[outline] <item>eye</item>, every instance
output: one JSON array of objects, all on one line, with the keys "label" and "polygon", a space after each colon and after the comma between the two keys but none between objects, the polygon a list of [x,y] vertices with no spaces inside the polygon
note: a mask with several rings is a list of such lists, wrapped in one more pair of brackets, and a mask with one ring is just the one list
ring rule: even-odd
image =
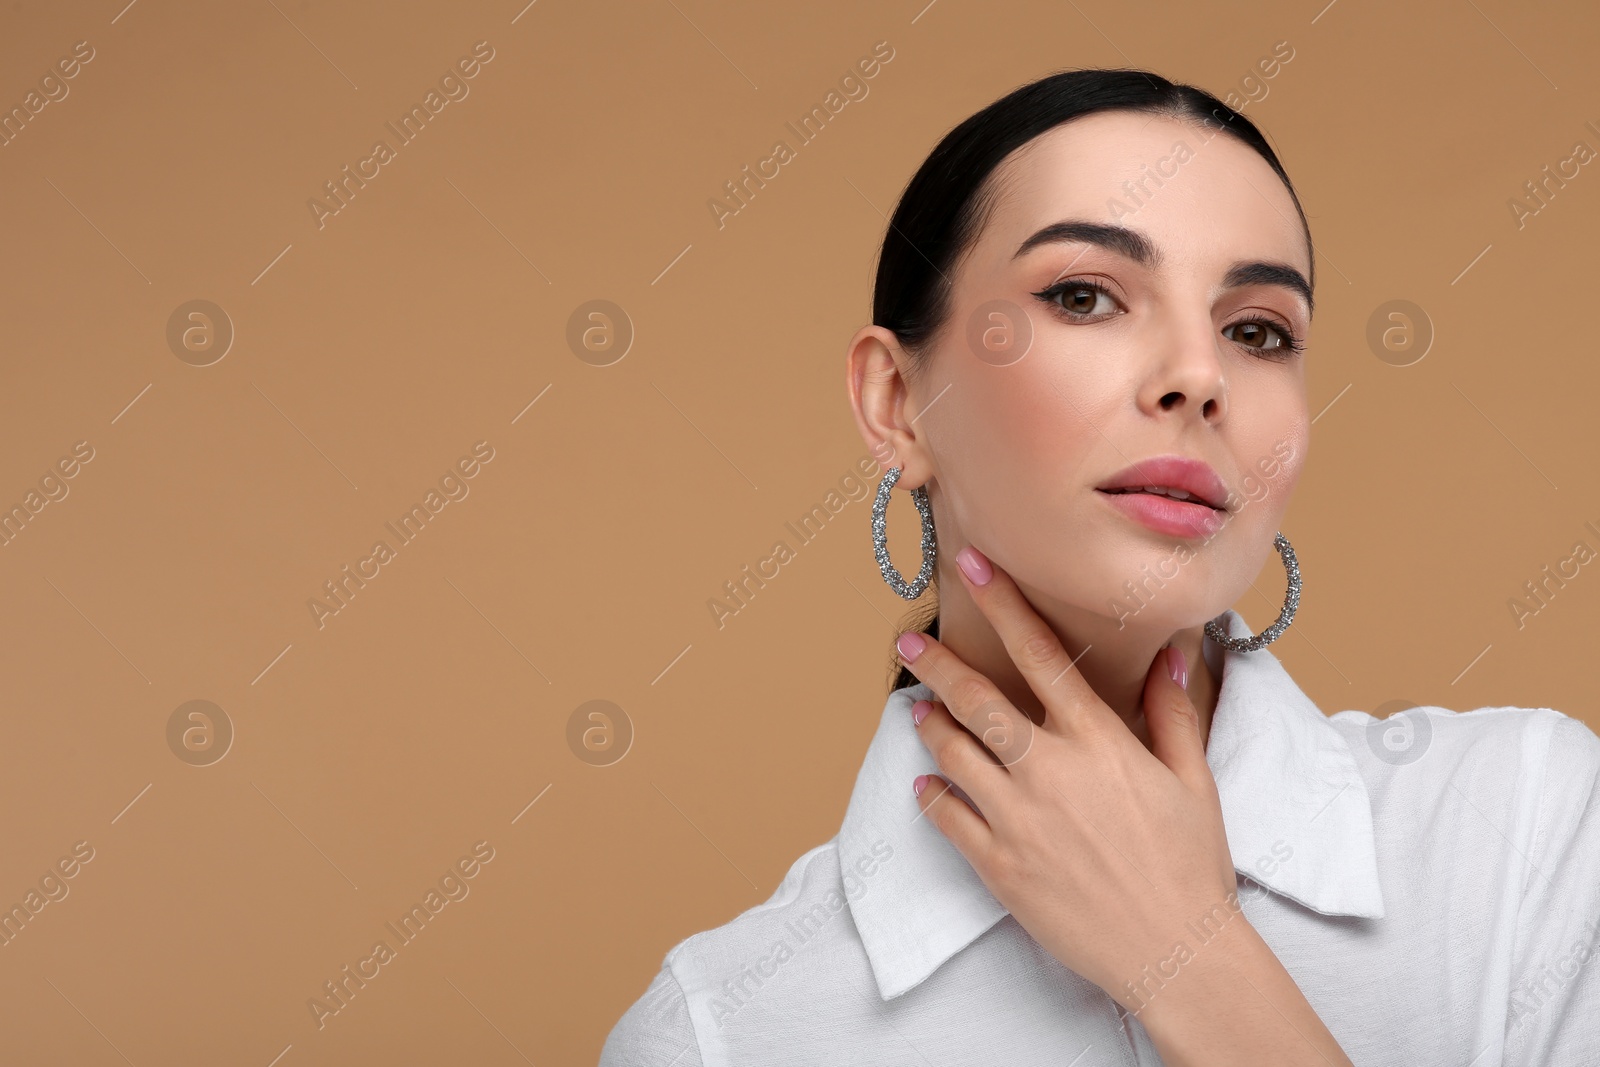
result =
[{"label": "eye", "polygon": [[1033,294],[1059,312],[1070,321],[1112,313],[1116,306],[1116,300],[1103,285],[1082,279],[1065,279]]},{"label": "eye", "polygon": [[[1254,348],[1271,358],[1287,359],[1304,350],[1304,344],[1286,324],[1267,319],[1250,319],[1231,324],[1223,328],[1222,332],[1225,337],[1247,347]],[[1237,335],[1229,331],[1238,331]]]}]

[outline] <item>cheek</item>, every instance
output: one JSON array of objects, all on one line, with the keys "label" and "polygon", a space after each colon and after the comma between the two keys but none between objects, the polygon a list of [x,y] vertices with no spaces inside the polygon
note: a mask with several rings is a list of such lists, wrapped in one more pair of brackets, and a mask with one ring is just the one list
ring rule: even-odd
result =
[{"label": "cheek", "polygon": [[1276,491],[1285,499],[1292,494],[1298,483],[1304,468],[1304,455],[1298,453],[1293,460],[1285,463],[1276,482]]},{"label": "cheek", "polygon": [[1283,373],[1289,368],[1273,368],[1268,372],[1242,379],[1231,396],[1229,447],[1240,480],[1235,490],[1244,509],[1237,519],[1249,528],[1275,524],[1283,515],[1308,460],[1310,419],[1302,380],[1298,374]]},{"label": "cheek", "polygon": [[966,492],[982,497],[982,502],[1026,511],[1061,499],[1084,479],[1085,462],[1097,452],[1095,425],[1105,425],[1103,405],[1088,383],[1072,381],[1066,369],[1049,362],[1038,353],[1006,368],[979,365],[952,386],[951,394],[964,391],[947,422],[950,461],[944,464]]},{"label": "cheek", "polygon": [[1268,489],[1268,496],[1264,503],[1275,519],[1282,516],[1305,468],[1307,458],[1308,426],[1304,420],[1300,420],[1266,443],[1257,463],[1257,476]]},{"label": "cheek", "polygon": [[1100,471],[1122,465],[1116,458],[1107,467],[1105,438],[1096,429],[1115,425],[1113,391],[1104,383],[1082,380],[1069,361],[1034,350],[1011,367],[974,365],[950,375],[951,390],[933,407],[949,403],[939,422],[942,509],[963,538],[977,545],[1023,582],[1060,593],[1064,575],[1056,572],[1063,560],[1063,543],[1085,544],[1093,500],[1085,494]]}]

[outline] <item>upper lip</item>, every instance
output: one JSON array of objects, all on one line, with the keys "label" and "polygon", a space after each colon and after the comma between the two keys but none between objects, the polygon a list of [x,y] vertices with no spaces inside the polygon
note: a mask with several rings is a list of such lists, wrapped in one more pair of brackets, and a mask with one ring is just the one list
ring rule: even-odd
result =
[{"label": "upper lip", "polygon": [[1096,489],[1105,490],[1152,486],[1183,490],[1215,510],[1226,511],[1228,494],[1226,485],[1211,467],[1202,461],[1177,454],[1166,454],[1138,461],[1102,482]]}]

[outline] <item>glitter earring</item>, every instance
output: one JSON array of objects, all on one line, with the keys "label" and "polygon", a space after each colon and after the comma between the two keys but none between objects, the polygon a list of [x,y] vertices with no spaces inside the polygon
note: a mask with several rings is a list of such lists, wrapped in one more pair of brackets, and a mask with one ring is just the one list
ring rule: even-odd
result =
[{"label": "glitter earring", "polygon": [[915,600],[925,591],[933,574],[936,555],[936,544],[933,518],[926,490],[923,486],[912,490],[911,495],[921,517],[922,531],[921,541],[922,565],[917,577],[908,584],[890,561],[886,533],[886,510],[892,488],[902,474],[902,467],[888,468],[880,482],[873,505],[871,522],[875,555],[884,579],[898,595],[907,600]]},{"label": "glitter earring", "polygon": [[1284,605],[1277,620],[1259,634],[1243,638],[1237,638],[1226,635],[1215,618],[1207,623],[1204,631],[1208,637],[1229,650],[1241,652],[1250,652],[1258,650],[1275,640],[1291,623],[1297,610],[1301,593],[1301,577],[1296,556],[1288,540],[1280,531],[1276,535],[1274,544],[1279,553],[1287,573],[1288,583]]}]

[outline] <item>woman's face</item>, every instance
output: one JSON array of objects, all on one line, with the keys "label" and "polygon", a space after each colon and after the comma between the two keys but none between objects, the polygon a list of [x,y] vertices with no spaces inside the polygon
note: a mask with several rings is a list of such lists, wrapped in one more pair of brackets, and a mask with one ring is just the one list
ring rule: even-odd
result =
[{"label": "woman's face", "polygon": [[[1257,153],[1231,136],[1143,112],[1097,113],[1056,127],[1012,154],[996,172],[1000,194],[974,246],[956,266],[949,313],[926,364],[906,385],[901,434],[892,434],[904,488],[927,484],[940,528],[941,557],[970,542],[1008,570],[1041,609],[1040,599],[1136,625],[1172,630],[1201,624],[1240,598],[1264,563],[1307,454],[1309,425],[1303,360],[1289,343],[1307,338],[1311,308],[1294,279],[1310,279],[1310,255],[1294,203],[1278,176]],[[1134,464],[1144,465],[1132,482],[1173,486],[1183,475],[1145,462],[1164,456],[1184,457],[1208,466],[1225,489],[1225,512],[1141,494],[1116,496],[1101,489]],[[1055,237],[1047,229],[1064,224],[1093,224]],[[893,345],[894,359],[904,373],[906,355]]]}]

